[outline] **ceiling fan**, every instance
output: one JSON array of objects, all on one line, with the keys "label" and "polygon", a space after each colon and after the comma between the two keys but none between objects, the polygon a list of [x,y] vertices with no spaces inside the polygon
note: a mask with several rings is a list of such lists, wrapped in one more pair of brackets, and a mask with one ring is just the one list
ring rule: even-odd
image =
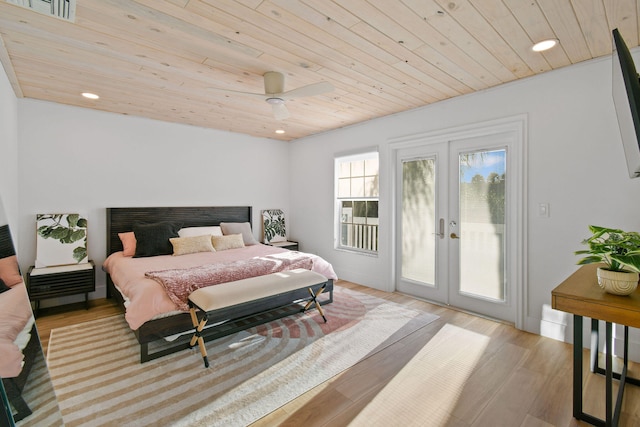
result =
[{"label": "ceiling fan", "polygon": [[330,82],[320,82],[307,85],[284,92],[284,74],[276,71],[269,71],[263,74],[265,93],[263,94],[248,92],[237,91],[215,88],[214,89],[236,94],[262,98],[272,106],[273,114],[276,120],[282,120],[288,118],[290,114],[285,104],[286,101],[291,99],[318,95],[335,90],[333,86]]}]

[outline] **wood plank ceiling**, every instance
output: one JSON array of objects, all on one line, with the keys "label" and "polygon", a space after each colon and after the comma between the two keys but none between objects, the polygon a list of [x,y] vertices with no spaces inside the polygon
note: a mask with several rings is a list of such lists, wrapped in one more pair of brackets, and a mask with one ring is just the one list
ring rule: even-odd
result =
[{"label": "wood plank ceiling", "polygon": [[[0,0],[0,59],[17,96],[264,137],[290,140],[411,109],[610,54],[612,29],[618,27],[630,48],[639,45],[638,23],[640,0],[135,0],[77,0],[74,23],[52,17]],[[336,88],[327,94],[286,101],[291,117],[281,121],[274,120],[270,106],[262,99],[231,94],[218,89],[264,93],[263,74],[273,69],[286,75],[285,91],[325,80]],[[543,54],[531,51],[532,43],[551,38],[559,39],[559,45]],[[85,90],[101,95],[95,102],[79,96]],[[287,131],[283,136],[273,133],[278,127]]]}]

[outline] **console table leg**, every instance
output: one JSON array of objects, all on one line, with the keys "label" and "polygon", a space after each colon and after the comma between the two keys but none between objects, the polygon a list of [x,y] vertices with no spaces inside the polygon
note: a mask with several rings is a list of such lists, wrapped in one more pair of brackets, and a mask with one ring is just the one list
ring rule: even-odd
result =
[{"label": "console table leg", "polygon": [[583,330],[583,317],[574,314],[574,322],[573,326],[574,330],[573,354],[574,358],[573,365],[573,416],[577,419],[581,419],[583,413],[582,410],[582,392],[583,380],[582,376],[583,356],[583,338],[582,334]]},{"label": "console table leg", "polygon": [[612,426],[613,416],[613,407],[612,380],[613,376],[612,355],[613,351],[612,346],[612,322],[606,322],[606,345],[605,343],[606,351],[606,426]]}]

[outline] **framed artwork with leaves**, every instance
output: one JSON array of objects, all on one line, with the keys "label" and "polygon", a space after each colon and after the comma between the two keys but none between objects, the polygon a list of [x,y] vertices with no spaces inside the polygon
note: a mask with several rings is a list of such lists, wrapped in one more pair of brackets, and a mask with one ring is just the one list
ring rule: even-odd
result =
[{"label": "framed artwork with leaves", "polygon": [[37,268],[84,263],[88,262],[87,249],[87,221],[86,217],[78,213],[71,213],[69,214],[38,214],[36,218],[37,222],[37,257],[35,265]]},{"label": "framed artwork with leaves", "polygon": [[280,209],[268,209],[262,211],[263,229],[263,239],[264,243],[272,243],[286,241],[286,232],[284,212]]}]

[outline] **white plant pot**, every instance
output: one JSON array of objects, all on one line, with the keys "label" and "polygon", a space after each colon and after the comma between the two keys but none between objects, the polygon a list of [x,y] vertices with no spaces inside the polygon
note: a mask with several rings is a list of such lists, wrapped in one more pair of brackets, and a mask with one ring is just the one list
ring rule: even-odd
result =
[{"label": "white plant pot", "polygon": [[613,271],[602,268],[598,268],[597,271],[598,283],[600,287],[609,293],[617,295],[628,295],[635,291],[638,285],[640,275],[636,272]]}]

